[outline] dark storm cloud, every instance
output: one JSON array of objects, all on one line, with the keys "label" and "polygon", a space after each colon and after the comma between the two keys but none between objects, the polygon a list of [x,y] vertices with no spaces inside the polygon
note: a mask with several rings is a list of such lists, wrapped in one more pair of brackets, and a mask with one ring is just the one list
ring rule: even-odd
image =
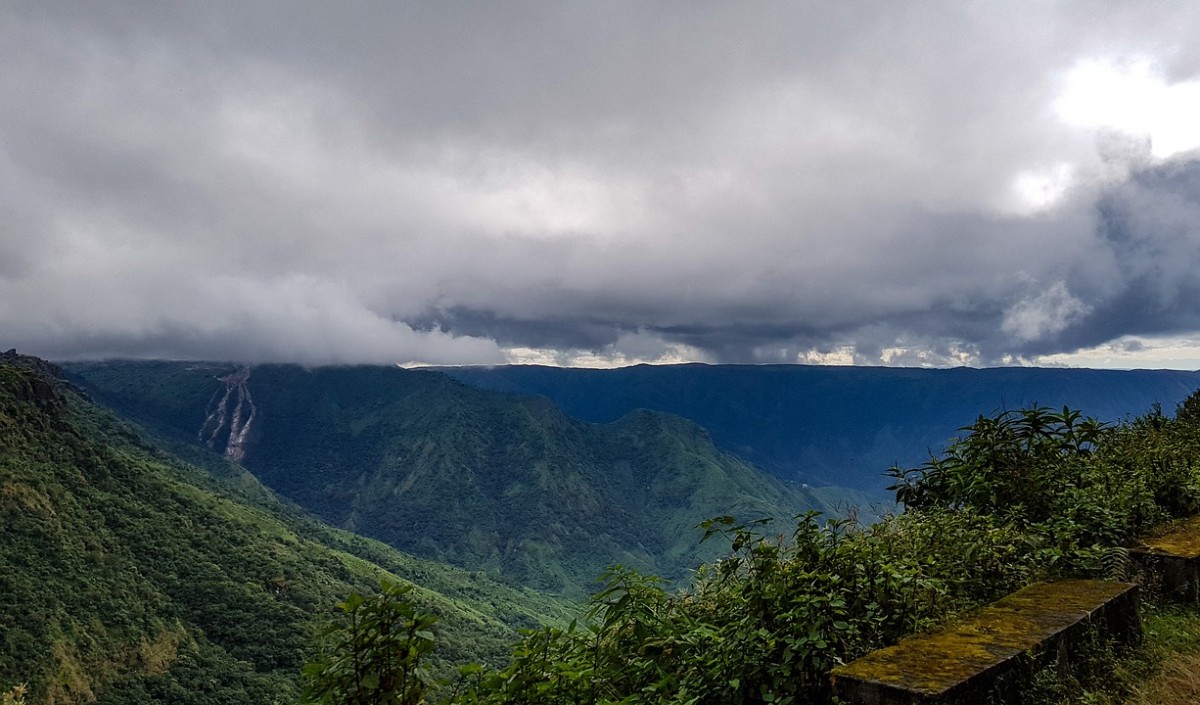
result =
[{"label": "dark storm cloud", "polygon": [[1099,244],[1093,256],[1110,260],[1111,275],[1091,284],[1095,299],[1091,314],[1065,332],[1058,345],[1078,347],[1097,344],[1124,334],[1188,333],[1200,329],[1200,153],[1136,172],[1127,181],[1103,192],[1097,202]]},{"label": "dark storm cloud", "polygon": [[[680,357],[727,361],[778,361],[849,350],[860,361],[906,363],[992,362],[1078,348],[1126,336],[1197,331],[1197,167],[1187,155],[1154,162],[1142,138],[1069,127],[1051,109],[1072,66],[1091,58],[1151,57],[1170,81],[1191,81],[1200,70],[1193,39],[1200,12],[1192,4],[994,3],[461,3],[147,3],[6,4],[0,17],[0,344],[55,357],[148,356],[325,362],[498,362],[527,347],[620,360]],[[1013,199],[1015,178],[1052,172],[1061,163],[1075,166],[1072,185],[1059,199],[1035,208]]]}]

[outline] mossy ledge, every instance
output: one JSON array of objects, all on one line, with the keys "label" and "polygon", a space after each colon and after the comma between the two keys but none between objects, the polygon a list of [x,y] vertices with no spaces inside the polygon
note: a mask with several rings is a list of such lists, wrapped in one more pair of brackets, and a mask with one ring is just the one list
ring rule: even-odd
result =
[{"label": "mossy ledge", "polygon": [[834,694],[851,705],[975,705],[992,701],[1008,702],[1026,687],[1037,667],[1068,656],[1074,643],[1094,629],[1104,638],[1131,645],[1141,638],[1137,585],[1093,580],[1072,580],[1033,584],[994,603],[972,617],[941,630],[912,637],[833,670],[831,675]]},{"label": "mossy ledge", "polygon": [[1143,539],[1129,553],[1138,568],[1143,580],[1154,591],[1166,597],[1192,604],[1200,604],[1200,516],[1195,516],[1166,526],[1152,535]]}]

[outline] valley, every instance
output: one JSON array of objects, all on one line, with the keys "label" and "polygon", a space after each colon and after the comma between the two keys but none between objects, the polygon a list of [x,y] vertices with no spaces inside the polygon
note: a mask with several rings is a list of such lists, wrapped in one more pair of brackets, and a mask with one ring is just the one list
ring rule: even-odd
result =
[{"label": "valley", "polygon": [[[1144,418],[1112,437],[1102,466],[1076,465],[1085,495],[1061,494],[1043,458],[1028,480],[1005,490],[1019,495],[1045,485],[1018,505],[1055,523],[1018,530],[991,505],[953,510],[954,502],[995,502],[993,491],[942,500],[936,473],[916,482],[915,510],[873,526],[802,517],[790,542],[754,522],[763,517],[787,518],[810,510],[871,521],[868,493],[837,487],[811,488],[764,471],[719,445],[695,420],[635,405],[641,400],[703,416],[738,404],[747,418],[796,417],[820,404],[848,415],[850,405],[890,389],[896,406],[956,387],[968,399],[985,392],[959,379],[922,389],[916,371],[870,371],[850,385],[839,369],[809,389],[839,389],[847,398],[811,395],[786,406],[775,374],[813,375],[816,370],[758,370],[768,380],[742,386],[713,382],[751,369],[681,370],[700,379],[678,384],[681,367],[652,371],[665,378],[632,384],[619,369],[607,383],[569,384],[546,370],[455,370],[456,377],[498,375],[480,386],[512,386],[526,374],[571,405],[608,409],[616,418],[592,422],[565,414],[551,397],[474,387],[438,371],[374,367],[313,368],[150,361],[54,364],[13,354],[0,361],[0,499],[8,539],[0,549],[3,679],[30,681],[33,703],[289,702],[299,695],[299,671],[334,603],[350,592],[371,593],[382,577],[412,586],[414,602],[438,616],[434,670],[448,675],[456,663],[479,662],[508,675],[533,667],[519,655],[543,638],[566,649],[591,648],[580,632],[533,632],[518,640],[517,629],[565,624],[580,615],[605,566],[621,564],[588,608],[604,625],[634,618],[603,598],[613,590],[676,611],[669,629],[719,630],[730,645],[749,638],[737,616],[753,604],[738,591],[759,588],[754,561],[778,561],[788,593],[819,601],[835,594],[877,616],[845,579],[874,581],[858,570],[899,570],[893,590],[921,603],[921,626],[1025,583],[1031,574],[1055,574],[1059,554],[1071,571],[1097,574],[1091,536],[1115,536],[1191,507],[1192,475],[1155,475],[1145,463],[1160,442],[1168,466],[1186,472],[1193,442],[1190,425]],[[991,394],[1106,393],[1110,408],[1158,401],[1189,380],[1186,372],[1056,380],[1038,371],[994,389]],[[842,645],[851,652],[906,634],[909,605]],[[1127,519],[1090,509],[1066,521],[1101,485],[1120,488],[1118,502],[1142,506]],[[930,421],[893,411],[865,410],[857,418],[911,429]],[[819,684],[830,655],[818,650],[805,678]],[[1019,532],[1051,532],[1036,541],[1067,541],[1030,552]],[[821,419],[831,448],[857,435],[831,431],[839,415]],[[647,575],[663,575],[699,598],[655,588]],[[832,567],[805,583],[809,549]],[[725,433],[747,426],[732,414],[712,420]],[[775,426],[778,459],[793,442]],[[523,697],[497,684],[496,703]],[[976,550],[995,552],[984,573]],[[611,669],[627,658],[614,641]],[[1186,493],[1153,489],[1163,482]]]},{"label": "valley", "polygon": [[604,424],[573,419],[547,399],[481,390],[436,373],[385,367],[306,368],[262,364],[250,370],[207,363],[111,362],[67,366],[72,375],[102,401],[163,434],[234,457],[268,487],[335,526],[373,538],[415,555],[487,572],[510,583],[582,598],[590,593],[601,570],[618,563],[680,581],[703,562],[725,550],[716,540],[701,545],[700,521],[728,513],[746,519],[791,516],[810,509],[829,511],[848,507],[855,495],[809,489],[767,474],[713,445],[706,430],[678,416],[636,409]]}]

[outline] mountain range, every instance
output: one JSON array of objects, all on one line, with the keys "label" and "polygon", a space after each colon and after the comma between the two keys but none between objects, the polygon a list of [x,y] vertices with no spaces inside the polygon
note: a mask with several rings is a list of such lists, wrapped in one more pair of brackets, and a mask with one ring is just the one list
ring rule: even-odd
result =
[{"label": "mountain range", "polygon": [[1168,410],[1200,384],[1199,373],[1156,371],[1029,370],[922,370],[684,365],[597,371],[526,367],[403,370],[393,367],[300,368],[295,366],[153,361],[52,364],[10,352],[0,356],[0,508],[5,540],[0,545],[0,687],[28,680],[35,703],[268,702],[293,700],[314,633],[338,599],[388,578],[413,585],[418,603],[439,614],[437,669],[466,661],[501,662],[518,628],[568,621],[604,566],[620,562],[681,581],[698,562],[722,555],[728,546],[700,543],[699,520],[719,515],[784,518],[808,508],[838,513],[882,495],[880,471],[893,462],[917,462],[980,413],[1034,403],[1075,406],[1103,419],[1119,419],[1159,405]]},{"label": "mountain range", "polygon": [[108,362],[70,365],[73,376],[101,400],[134,419],[178,440],[209,447],[240,463],[268,487],[331,524],[379,540],[405,552],[475,570],[485,570],[512,583],[582,597],[607,565],[625,564],[675,580],[724,549],[716,542],[700,545],[699,522],[718,515],[788,518],[808,509],[829,510],[846,496],[809,489],[779,479],[714,446],[707,431],[689,420],[658,412],[635,410],[602,424],[574,419],[546,398],[481,390],[436,373],[387,367],[304,368],[286,365],[263,365],[250,368],[204,363]]},{"label": "mountain range", "polygon": [[1037,404],[1057,408],[1066,405],[1109,423],[1145,413],[1156,403],[1168,412],[1200,386],[1200,372],[1164,370],[1105,370],[1023,367],[931,369],[846,366],[684,364],[598,369],[516,366],[436,368],[441,372],[478,387],[513,393],[545,396],[574,417],[597,423],[609,422],[640,407],[685,417],[705,428],[719,447],[779,477],[809,485],[857,488],[881,498],[888,481],[882,474],[894,464],[912,466],[941,451],[960,429],[980,415]]}]

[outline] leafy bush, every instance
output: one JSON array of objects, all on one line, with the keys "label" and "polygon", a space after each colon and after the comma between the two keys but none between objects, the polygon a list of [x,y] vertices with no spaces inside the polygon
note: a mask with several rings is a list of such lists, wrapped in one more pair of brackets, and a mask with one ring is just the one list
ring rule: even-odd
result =
[{"label": "leafy bush", "polygon": [[406,597],[411,587],[383,581],[378,594],[367,598],[355,592],[337,607],[344,613],[345,619],[328,627],[323,634],[328,640],[323,658],[306,666],[304,670],[306,681],[305,698],[308,702],[332,705],[416,705],[422,702],[432,681],[422,661],[434,649],[434,636],[431,629],[436,620],[434,616],[414,606]]},{"label": "leafy bush", "polygon": [[846,520],[822,522],[814,512],[801,516],[791,537],[766,534],[766,521],[740,526],[727,516],[704,523],[710,535],[723,534],[732,542],[733,554],[699,573],[691,592],[665,593],[659,580],[618,566],[606,575],[606,586],[591,599],[588,626],[527,632],[508,668],[485,675],[462,703],[716,703],[800,702],[826,695],[827,674],[831,667],[940,621],[959,610],[990,600],[1027,580],[1029,551],[1013,532],[988,517],[966,510],[932,510],[895,516],[867,528]]},{"label": "leafy bush", "polygon": [[1003,412],[991,418],[981,417],[941,455],[911,469],[891,468],[897,500],[909,508],[969,508],[997,517],[1026,533],[1030,540],[1044,549],[1048,563],[1066,562],[1058,570],[1069,573],[1068,564],[1084,572],[1094,571],[1097,560],[1161,522],[1200,512],[1200,416],[1184,410],[1200,407],[1199,393],[1183,403],[1178,418],[1170,419],[1157,410],[1121,425],[1105,425],[1064,407],[1061,413],[1043,407]]},{"label": "leafy bush", "polygon": [[1060,413],[1045,407],[1006,411],[991,417],[980,416],[972,425],[959,429],[969,433],[950,445],[940,457],[934,456],[916,469],[892,468],[888,473],[899,481],[890,488],[896,492],[898,501],[908,507],[969,507],[1023,521],[1044,521],[1053,514],[1056,489],[1076,484],[1087,472],[1090,458],[1107,426],[1065,407]]}]

